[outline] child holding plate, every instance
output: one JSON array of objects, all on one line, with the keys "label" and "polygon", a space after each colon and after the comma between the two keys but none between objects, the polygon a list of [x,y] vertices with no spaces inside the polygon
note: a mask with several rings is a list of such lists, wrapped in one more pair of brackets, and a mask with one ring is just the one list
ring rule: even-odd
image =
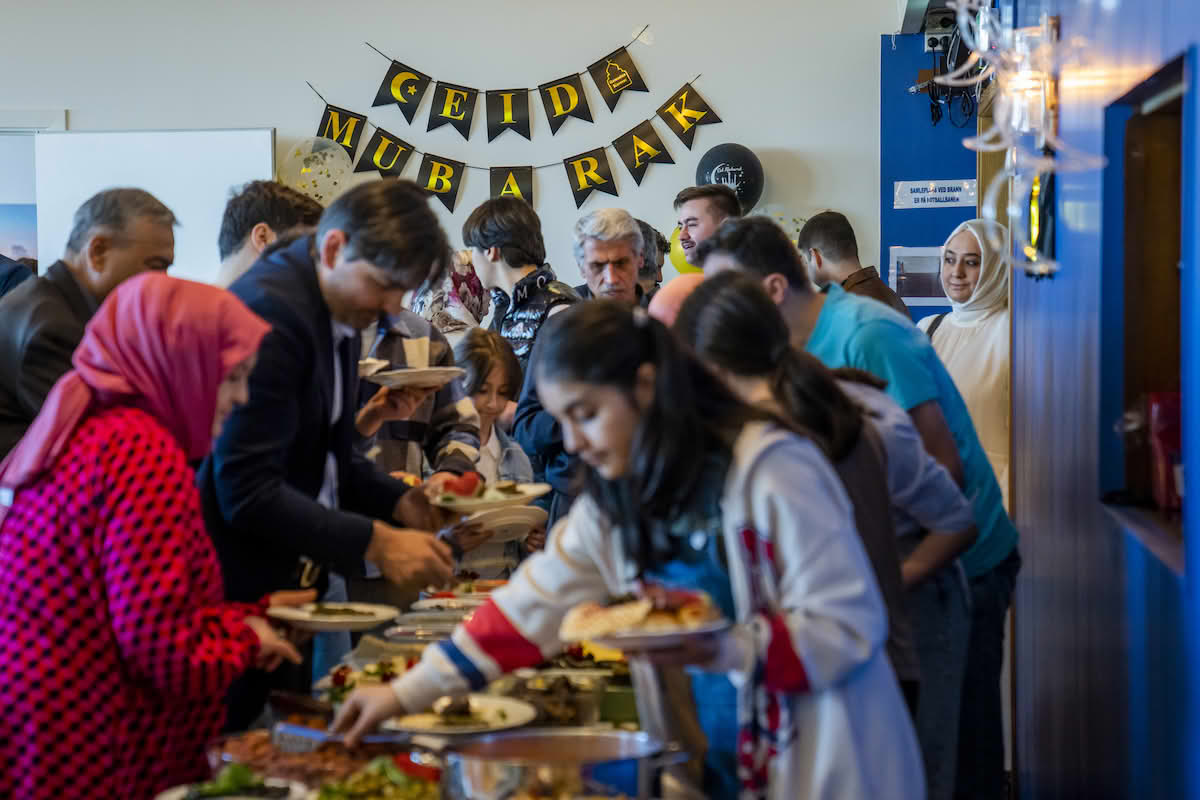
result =
[{"label": "child holding plate", "polygon": [[[475,467],[489,486],[501,481],[531,482],[534,478],[531,462],[519,444],[512,440],[497,423],[508,403],[515,401],[522,383],[522,371],[512,347],[498,332],[475,327],[455,347],[456,364],[466,372],[460,381],[463,391],[473,402],[479,417],[479,459]],[[545,527],[536,527],[522,540],[503,542],[488,542],[465,554],[459,569],[477,574],[484,579],[507,578],[526,554],[541,549],[545,542]]]}]

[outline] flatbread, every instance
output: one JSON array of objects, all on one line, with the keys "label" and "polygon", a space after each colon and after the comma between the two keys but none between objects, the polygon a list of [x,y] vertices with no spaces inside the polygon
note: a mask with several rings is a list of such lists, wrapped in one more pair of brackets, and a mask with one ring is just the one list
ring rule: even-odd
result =
[{"label": "flatbread", "polygon": [[651,613],[653,606],[650,600],[640,599],[609,606],[605,606],[598,603],[584,603],[570,610],[564,618],[560,626],[559,637],[564,641],[578,641],[611,635],[639,626]]}]

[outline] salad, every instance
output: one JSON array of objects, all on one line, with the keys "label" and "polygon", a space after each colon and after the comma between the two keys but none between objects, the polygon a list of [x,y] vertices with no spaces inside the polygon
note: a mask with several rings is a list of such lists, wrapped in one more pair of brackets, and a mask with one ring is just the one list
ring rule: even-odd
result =
[{"label": "salad", "polygon": [[361,671],[344,664],[339,666],[330,674],[330,686],[326,691],[327,699],[330,703],[339,704],[356,686],[387,683],[402,675],[417,662],[417,658],[410,658],[403,656],[395,656],[391,658],[368,664]]},{"label": "salad", "polygon": [[321,787],[316,800],[381,800],[385,798],[394,798],[398,800],[439,800],[440,794],[438,786],[441,775],[440,769],[415,763],[408,754],[398,754],[392,757],[380,757],[373,760],[364,768],[343,781],[328,783]]},{"label": "salad", "polygon": [[197,800],[204,798],[236,797],[287,798],[291,793],[290,787],[285,785],[269,785],[248,767],[241,764],[228,764],[220,770],[214,780],[190,786],[184,800]]}]

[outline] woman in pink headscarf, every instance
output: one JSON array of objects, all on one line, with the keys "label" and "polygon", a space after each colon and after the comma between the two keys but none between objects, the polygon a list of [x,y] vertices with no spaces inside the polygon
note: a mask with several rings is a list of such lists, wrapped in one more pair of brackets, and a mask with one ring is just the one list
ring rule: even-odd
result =
[{"label": "woman in pink headscarf", "polygon": [[247,378],[268,325],[225,290],[151,273],[124,282],[101,306],[73,357],[74,369],[57,382],[33,426],[0,466],[0,770],[0,798],[105,797],[146,798],[171,785],[204,777],[204,743],[218,732],[223,720],[222,696],[233,678],[250,667],[275,668],[283,657],[298,662],[298,652],[266,623],[264,605],[225,604],[219,565],[205,529],[191,463],[205,457],[226,416],[247,398]]}]

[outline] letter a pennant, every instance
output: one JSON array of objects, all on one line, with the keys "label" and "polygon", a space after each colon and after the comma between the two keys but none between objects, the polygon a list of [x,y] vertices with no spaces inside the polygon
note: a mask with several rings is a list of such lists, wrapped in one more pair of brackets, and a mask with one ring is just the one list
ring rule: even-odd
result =
[{"label": "letter a pennant", "polygon": [[674,164],[673,160],[650,120],[646,120],[612,142],[613,147],[639,186],[650,163],[659,163]]}]

